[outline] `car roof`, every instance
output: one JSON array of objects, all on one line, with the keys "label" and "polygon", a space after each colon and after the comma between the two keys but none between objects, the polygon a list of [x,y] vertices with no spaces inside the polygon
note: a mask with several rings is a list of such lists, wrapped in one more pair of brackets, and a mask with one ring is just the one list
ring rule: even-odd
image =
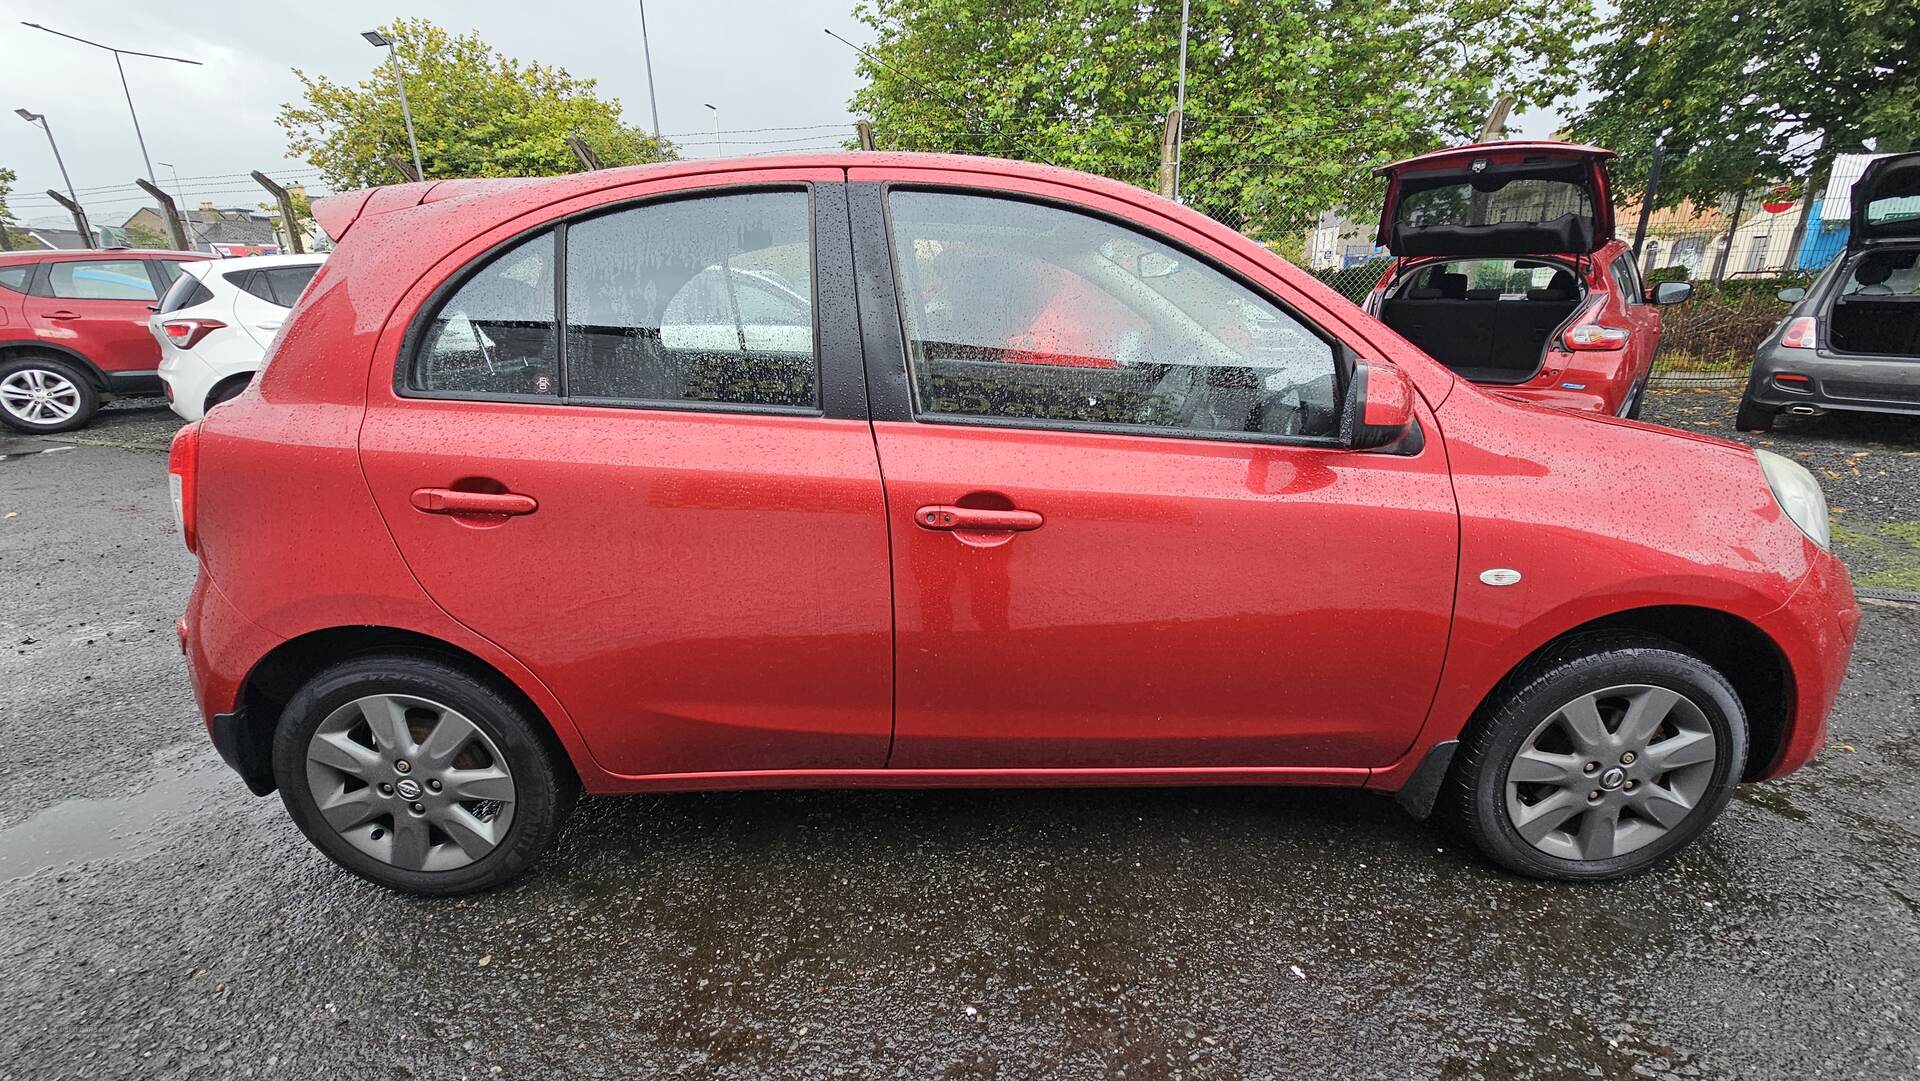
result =
[{"label": "car roof", "polygon": [[107,249],[38,249],[22,251],[0,252],[0,265],[52,261],[66,261],[80,259],[122,258],[161,258],[192,261],[210,260],[214,257],[206,253],[157,249],[111,248]]},{"label": "car roof", "polygon": [[293,266],[318,266],[326,261],[326,253],[296,254],[248,256],[206,260],[186,270],[204,281],[208,276],[217,274],[223,276],[254,269],[264,269]]}]

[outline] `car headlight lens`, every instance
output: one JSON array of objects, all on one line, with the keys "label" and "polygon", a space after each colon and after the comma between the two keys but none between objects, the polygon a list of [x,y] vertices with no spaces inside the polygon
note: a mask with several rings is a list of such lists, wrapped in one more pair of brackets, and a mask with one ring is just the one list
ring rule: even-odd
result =
[{"label": "car headlight lens", "polygon": [[1756,454],[1776,501],[1785,513],[1806,535],[1823,549],[1830,549],[1830,527],[1827,503],[1819,483],[1807,469],[1792,460],[1764,450],[1755,450]]}]

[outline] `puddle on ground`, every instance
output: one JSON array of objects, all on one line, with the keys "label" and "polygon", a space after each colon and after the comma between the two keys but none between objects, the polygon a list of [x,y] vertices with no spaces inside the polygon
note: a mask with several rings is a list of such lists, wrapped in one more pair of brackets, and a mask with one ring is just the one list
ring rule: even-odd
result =
[{"label": "puddle on ground", "polygon": [[182,755],[177,751],[156,756],[153,774],[143,789],[120,797],[69,799],[46,808],[20,823],[0,831],[0,882],[10,881],[47,868],[111,859],[137,851],[162,831],[182,823],[212,799],[228,797],[240,782],[216,757],[206,754]]}]

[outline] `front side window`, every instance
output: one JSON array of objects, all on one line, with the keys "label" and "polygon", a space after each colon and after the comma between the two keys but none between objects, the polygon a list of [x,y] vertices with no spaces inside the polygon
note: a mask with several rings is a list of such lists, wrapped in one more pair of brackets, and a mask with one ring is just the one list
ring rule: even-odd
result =
[{"label": "front side window", "polygon": [[797,190],[704,197],[637,206],[570,224],[567,230],[566,337],[569,397],[773,407],[813,407],[818,395],[812,313],[812,258],[807,194]]},{"label": "front side window", "polygon": [[66,299],[152,301],[156,299],[156,294],[144,260],[97,260],[56,262],[49,265],[49,290],[53,297]]},{"label": "front side window", "polygon": [[1008,199],[900,190],[889,199],[916,411],[922,415],[1014,419],[1222,433],[1323,437],[1337,432],[1338,374],[1333,348],[1297,318],[1201,260],[1132,229],[1077,212]]},{"label": "front side window", "polygon": [[470,395],[558,396],[559,369],[555,311],[555,236],[545,230],[506,249],[470,276],[442,303],[426,327],[409,373],[410,388],[435,394]]}]

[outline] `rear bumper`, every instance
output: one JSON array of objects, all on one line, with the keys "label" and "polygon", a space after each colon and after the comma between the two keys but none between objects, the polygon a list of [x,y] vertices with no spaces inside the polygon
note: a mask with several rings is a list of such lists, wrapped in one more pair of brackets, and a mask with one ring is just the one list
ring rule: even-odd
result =
[{"label": "rear bumper", "polygon": [[[1881,412],[1920,415],[1920,356],[1910,360],[1897,358],[1854,359],[1819,350],[1783,349],[1768,343],[1756,353],[1746,395],[1748,401],[1770,409],[1785,410],[1801,405],[1821,411]],[[1774,377],[1783,374],[1807,376],[1806,382],[1779,383]]]},{"label": "rear bumper", "polygon": [[259,659],[283,640],[241,616],[203,571],[197,578],[185,612],[176,627],[197,704],[210,737],[222,758],[240,774],[254,792],[261,795],[274,790],[265,747],[255,742],[263,737],[256,727],[247,723],[243,693],[247,676]]},{"label": "rear bumper", "polygon": [[1792,706],[1789,727],[1771,761],[1749,776],[1753,779],[1770,779],[1793,772],[1810,760],[1826,742],[1829,714],[1846,673],[1861,616],[1848,571],[1838,557],[1819,551],[1812,569],[1786,604],[1757,622],[1781,649],[1791,673]]}]

